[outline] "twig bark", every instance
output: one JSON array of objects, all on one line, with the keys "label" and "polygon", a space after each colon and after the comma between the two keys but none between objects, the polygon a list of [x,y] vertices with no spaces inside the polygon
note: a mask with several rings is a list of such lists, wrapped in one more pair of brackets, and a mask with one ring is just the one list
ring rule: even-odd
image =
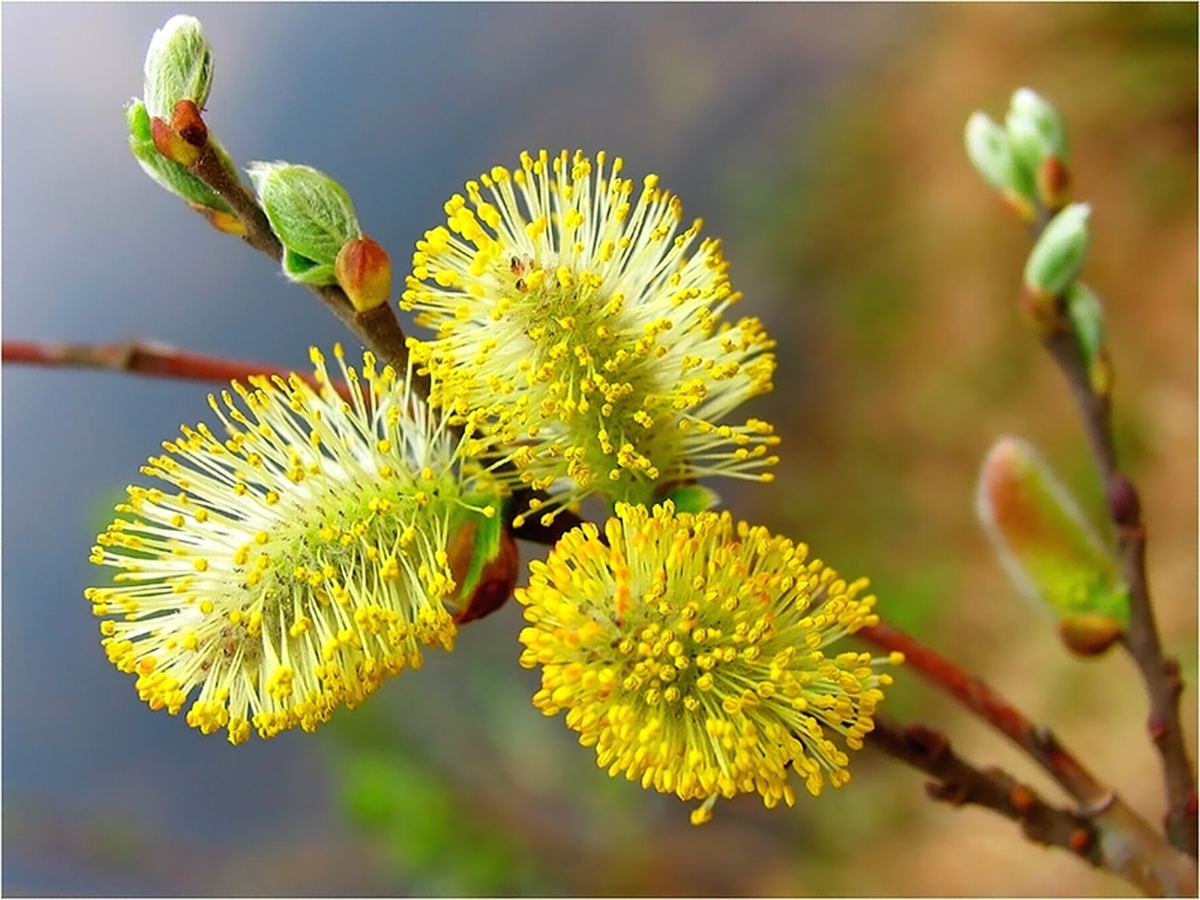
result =
[{"label": "twig bark", "polygon": [[1088,771],[1078,760],[1061,745],[1049,729],[1033,724],[1024,715],[979,678],[964,671],[951,661],[904,632],[884,623],[858,630],[855,635],[885,650],[904,652],[906,667],[918,673],[1000,731],[1032,758],[1086,810],[1103,807],[1112,802],[1113,792]]},{"label": "twig bark", "polygon": [[957,806],[969,804],[989,809],[1019,824],[1023,834],[1034,843],[1062,848],[1074,855],[1125,879],[1150,896],[1188,896],[1196,893],[1196,877],[1191,862],[1162,841],[1142,820],[1128,817],[1128,810],[1114,805],[1084,814],[1050,805],[1033,790],[998,768],[979,769],[956,754],[944,734],[920,724],[902,727],[877,714],[873,731],[867,735],[867,744],[933,777],[925,787],[930,798]]},{"label": "twig bark", "polygon": [[[366,312],[358,313],[338,285],[309,286],[313,294],[347,327],[384,362],[403,372],[409,363],[406,337],[390,305],[386,303]],[[282,247],[255,197],[224,165],[210,145],[206,143],[191,171],[223,199],[235,213],[244,228],[243,240],[250,246],[277,262],[282,258]],[[414,371],[413,385],[422,399],[429,396],[429,375]]]},{"label": "twig bark", "polygon": [[1077,406],[1108,497],[1109,513],[1114,525],[1123,580],[1130,594],[1130,626],[1121,641],[1136,663],[1144,681],[1150,705],[1147,729],[1161,760],[1168,806],[1164,821],[1167,833],[1175,845],[1196,858],[1198,840],[1196,779],[1186,746],[1178,707],[1182,686],[1178,662],[1163,652],[1149,591],[1146,567],[1146,530],[1141,516],[1140,499],[1132,482],[1119,468],[1111,426],[1110,400],[1093,390],[1077,340],[1064,322],[1043,336],[1042,343],[1067,380]]},{"label": "twig bark", "polygon": [[[2,358],[4,362],[56,367],[83,367],[186,380],[226,383],[234,379],[245,381],[252,375],[279,375],[285,378],[294,373],[289,369],[255,362],[191,353],[163,343],[133,340],[123,342],[99,344],[4,340],[2,346]],[[295,373],[315,388],[318,384],[311,375]],[[345,396],[346,386],[335,382],[335,388]]]}]

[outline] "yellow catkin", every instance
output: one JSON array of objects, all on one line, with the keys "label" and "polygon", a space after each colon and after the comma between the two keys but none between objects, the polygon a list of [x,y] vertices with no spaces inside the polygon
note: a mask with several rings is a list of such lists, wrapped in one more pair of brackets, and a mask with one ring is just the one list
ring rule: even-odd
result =
[{"label": "yellow catkin", "polygon": [[92,552],[92,562],[116,569],[119,587],[91,587],[85,592],[101,622],[102,641],[113,664],[135,676],[138,693],[152,708],[177,713],[187,707],[186,721],[206,734],[225,728],[229,741],[240,744],[254,731],[267,738],[293,726],[313,731],[339,706],[355,707],[389,675],[420,664],[422,647],[452,647],[456,628],[443,602],[456,588],[445,551],[452,521],[469,511],[485,514],[478,498],[494,496],[478,459],[490,446],[473,417],[464,417],[453,437],[443,413],[431,413],[411,390],[412,368],[400,376],[365,353],[361,370],[348,366],[336,346],[338,378],[351,386],[348,401],[335,391],[322,353],[312,349],[318,391],[299,378],[254,377],[209,400],[226,436],[220,438],[206,425],[182,428],[182,438],[164,445],[167,454],[152,458],[142,472],[172,485],[171,491],[135,486]]},{"label": "yellow catkin", "polygon": [[616,501],[648,502],[664,484],[712,475],[768,480],[776,438],[769,423],[754,419],[722,424],[739,403],[772,387],[774,344],[756,318],[728,320],[725,313],[741,298],[730,282],[719,240],[700,237],[701,220],[685,224],[679,199],[661,189],[652,175],[639,186],[620,175],[622,160],[563,151],[552,158],[544,149],[536,157],[524,152],[516,169],[495,168],[445,203],[446,224],[429,230],[418,243],[400,305],[436,333],[431,341],[411,341],[412,353],[438,380],[430,401],[462,413],[472,409],[484,415],[513,450],[510,457],[523,483],[553,494],[538,515],[549,520],[563,507],[597,490]]},{"label": "yellow catkin", "polygon": [[859,749],[890,676],[878,669],[900,660],[830,649],[840,638],[877,621],[865,578],[849,584],[801,546],[757,526],[734,522],[728,513],[676,514],[670,502],[652,509],[619,503],[602,531],[590,523],[566,533],[543,563],[532,562],[529,586],[516,592],[528,623],[521,633],[523,667],[541,667],[541,686],[532,701],[546,716],[562,713],[584,746],[593,746],[599,766],[649,788],[703,804],[691,814],[695,825],[709,820],[715,799],[756,791],[767,807],[794,802],[793,774],[815,796],[826,783],[836,787],[849,780],[847,749]]}]

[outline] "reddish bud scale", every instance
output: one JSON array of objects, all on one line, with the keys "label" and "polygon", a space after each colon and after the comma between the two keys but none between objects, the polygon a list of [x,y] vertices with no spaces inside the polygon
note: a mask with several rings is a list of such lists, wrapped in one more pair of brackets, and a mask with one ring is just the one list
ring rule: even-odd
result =
[{"label": "reddish bud scale", "polygon": [[1087,851],[1092,842],[1092,835],[1088,828],[1081,826],[1074,829],[1069,836],[1068,840],[1068,844],[1071,850],[1081,855]]},{"label": "reddish bud scale", "polygon": [[1122,630],[1120,623],[1109,616],[1096,613],[1083,613],[1060,620],[1059,633],[1064,644],[1073,652],[1081,656],[1089,657],[1098,655],[1106,650],[1121,636]]},{"label": "reddish bud scale", "polygon": [[[484,617],[496,611],[512,596],[516,584],[519,566],[519,553],[516,543],[508,531],[504,530],[501,534],[499,551],[495,557],[484,565],[479,581],[469,597],[462,599],[453,619],[460,624]],[[456,582],[462,586],[466,578],[474,551],[476,530],[474,523],[467,523],[453,536],[447,549],[451,571]]]},{"label": "reddish bud scale", "polygon": [[1048,211],[1054,212],[1063,207],[1069,198],[1070,175],[1064,163],[1058,157],[1050,156],[1043,160],[1036,175],[1037,187],[1039,198]]},{"label": "reddish bud scale", "polygon": [[358,312],[365,312],[375,308],[386,302],[391,292],[391,268],[389,255],[378,243],[367,237],[359,237],[346,242],[338,253],[334,264],[337,281]]},{"label": "reddish bud scale", "polygon": [[1135,488],[1126,476],[1119,472],[1115,472],[1108,478],[1107,489],[1107,497],[1111,516],[1114,523],[1121,527],[1130,528],[1136,527],[1140,520],[1140,502]]},{"label": "reddish bud scale", "polygon": [[156,148],[163,156],[172,161],[189,168],[196,163],[200,156],[200,150],[188,142],[166,122],[154,116],[151,120],[151,136]]},{"label": "reddish bud scale", "polygon": [[1050,334],[1060,327],[1062,318],[1057,299],[1053,296],[1033,291],[1027,287],[1023,287],[1019,299],[1019,308],[1023,317],[1039,335],[1046,335]]},{"label": "reddish bud scale", "polygon": [[241,237],[245,234],[245,226],[235,215],[194,203],[189,203],[192,209],[204,216],[214,228],[221,232]]},{"label": "reddish bud scale", "polygon": [[208,130],[195,103],[188,99],[181,99],[174,107],[171,125],[172,129],[188,144],[197,148],[202,148],[207,144]]}]

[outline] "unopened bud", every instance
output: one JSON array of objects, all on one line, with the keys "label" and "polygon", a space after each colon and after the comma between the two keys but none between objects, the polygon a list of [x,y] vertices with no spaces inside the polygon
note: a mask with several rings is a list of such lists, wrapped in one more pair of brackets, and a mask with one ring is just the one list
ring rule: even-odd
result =
[{"label": "unopened bud", "polygon": [[1001,192],[1007,202],[1023,220],[1031,220],[1034,213],[1032,182],[1017,164],[1007,134],[1004,129],[984,113],[977,111],[968,118],[964,134],[964,143],[968,157],[982,178],[991,186]]},{"label": "unopened bud", "polygon": [[1051,104],[1031,89],[1022,87],[1013,94],[1006,120],[1006,128],[1013,152],[1019,165],[1031,173],[1037,173],[1046,157],[1054,157],[1065,164],[1067,153],[1065,130],[1060,116]]},{"label": "unopened bud", "polygon": [[519,554],[516,542],[497,518],[491,519],[473,518],[464,523],[451,538],[447,551],[452,574],[459,587],[457,595],[459,599],[453,618],[460,624],[484,617],[499,609],[511,597],[515,587],[519,568]]},{"label": "unopened bud", "polygon": [[1109,616],[1096,613],[1082,613],[1064,618],[1059,623],[1059,634],[1065,646],[1078,655],[1087,657],[1099,655],[1109,648],[1124,632],[1120,622]]},{"label": "unopened bud", "polygon": [[1128,620],[1128,596],[1116,565],[1074,502],[1031,445],[1014,437],[998,439],[983,463],[977,493],[977,511],[982,524],[1011,578],[1025,596],[1048,606],[1060,621],[1085,614],[1099,614],[1114,620],[1122,627]]},{"label": "unopened bud", "polygon": [[1097,295],[1081,282],[1075,282],[1068,291],[1066,298],[1066,310],[1086,367],[1092,389],[1097,395],[1108,396],[1111,391],[1111,369],[1105,345],[1105,320],[1103,306]]},{"label": "unopened bud", "polygon": [[[130,148],[142,169],[161,186],[180,197],[197,209],[210,211],[232,218],[232,210],[215,192],[179,163],[172,160],[159,150],[155,140],[154,127],[143,102],[135,99],[127,109],[127,122]],[[186,152],[196,150],[176,135],[164,123],[159,126],[160,139],[165,141],[170,149],[172,139],[178,140]],[[224,162],[227,158],[217,142],[211,139],[208,145]]]},{"label": "unopened bud", "polygon": [[171,125],[172,129],[186,142],[196,148],[203,148],[207,142],[208,136],[208,130],[195,103],[188,99],[182,99],[176,105],[172,116]]},{"label": "unopened bud", "polygon": [[1140,522],[1140,500],[1134,486],[1125,475],[1118,471],[1109,477],[1106,487],[1107,499],[1111,518],[1118,526],[1128,528],[1136,527]]},{"label": "unopened bud", "polygon": [[178,15],[168,20],[152,37],[144,62],[144,89],[143,98],[150,116],[169,122],[179,100],[190,100],[198,110],[204,107],[211,88],[213,72],[213,54],[199,21],[192,16]]},{"label": "unopened bud", "polygon": [[387,301],[391,290],[391,269],[389,255],[378,243],[368,237],[359,237],[346,242],[336,256],[334,268],[337,281],[358,312],[365,312],[379,306]]},{"label": "unopened bud", "polygon": [[1036,183],[1039,200],[1046,209],[1053,212],[1061,208],[1066,202],[1069,196],[1070,178],[1069,173],[1065,165],[1058,157],[1048,156],[1042,162],[1037,170]]},{"label": "unopened bud", "polygon": [[169,123],[158,117],[152,117],[151,122],[151,133],[154,145],[165,158],[186,168],[193,166],[200,157],[202,150],[184,139]]},{"label": "unopened bud", "polygon": [[1070,287],[1077,277],[1085,260],[1089,242],[1089,229],[1090,205],[1077,203],[1069,205],[1057,214],[1044,229],[1028,258],[1024,274],[1024,282],[1027,289],[1033,293],[1048,297],[1059,297]]},{"label": "unopened bud", "polygon": [[346,192],[333,178],[311,167],[280,162],[250,164],[248,174],[272,229],[284,247],[283,262],[284,273],[291,280],[307,284],[332,284],[337,281],[334,264],[339,252],[348,241],[361,236],[353,206]]},{"label": "unopened bud", "polygon": [[707,487],[697,483],[676,483],[659,490],[656,494],[656,503],[668,499],[673,503],[676,511],[680,513],[690,513],[695,514],[711,509],[719,504],[721,498],[716,493]]},{"label": "unopened bud", "polygon": [[246,232],[244,224],[235,215],[193,203],[188,203],[194,210],[204,216],[213,227],[219,231],[236,236],[244,236]]}]

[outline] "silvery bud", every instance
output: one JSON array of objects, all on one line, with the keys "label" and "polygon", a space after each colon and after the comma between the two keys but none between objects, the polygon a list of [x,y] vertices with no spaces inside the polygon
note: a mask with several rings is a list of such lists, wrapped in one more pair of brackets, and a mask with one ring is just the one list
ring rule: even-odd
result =
[{"label": "silvery bud", "polygon": [[155,32],[148,48],[144,64],[144,88],[143,97],[149,116],[170,123],[178,101],[190,100],[198,110],[203,108],[211,88],[213,72],[213,53],[198,19],[190,16],[176,14]]},{"label": "silvery bud", "polygon": [[291,280],[307,284],[327,285],[336,283],[335,261],[346,242],[362,237],[353,206],[345,190],[333,179],[314,168],[282,162],[257,162],[248,167],[248,174],[272,229],[284,247],[283,262],[284,273]]},{"label": "silvery bud", "polygon": [[1077,278],[1085,259],[1089,242],[1089,229],[1090,205],[1076,203],[1066,207],[1053,218],[1043,231],[1028,258],[1024,273],[1025,288],[1033,295],[1039,297],[1056,297],[1062,295]]},{"label": "silvery bud", "polygon": [[964,133],[964,143],[968,157],[985,182],[1002,193],[1011,206],[1025,219],[1031,219],[1033,214],[1033,183],[1017,164],[1008,135],[1003,128],[983,112],[977,111],[968,118]]}]

